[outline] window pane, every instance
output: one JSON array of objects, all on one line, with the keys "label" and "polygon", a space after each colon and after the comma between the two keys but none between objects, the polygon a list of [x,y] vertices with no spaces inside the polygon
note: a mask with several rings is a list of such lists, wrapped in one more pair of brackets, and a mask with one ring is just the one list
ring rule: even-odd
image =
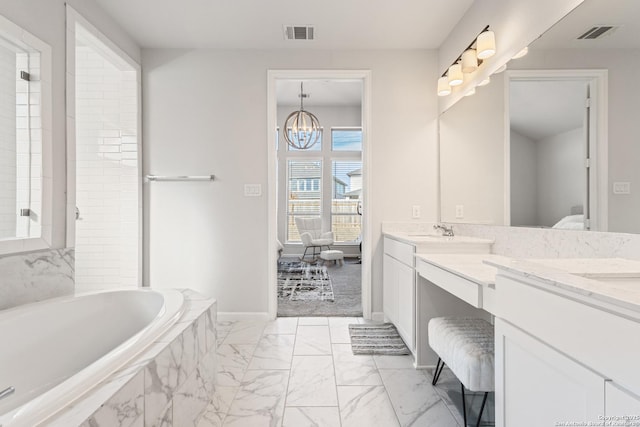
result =
[{"label": "window pane", "polygon": [[312,217],[321,215],[321,200],[322,194],[320,184],[322,176],[322,161],[301,161],[289,160],[287,170],[289,183],[287,196],[288,214],[287,241],[292,242],[300,241],[299,233],[295,224],[295,216]]},{"label": "window pane", "polygon": [[362,151],[362,129],[332,129],[332,150],[337,151]]},{"label": "window pane", "polygon": [[332,231],[335,233],[335,242],[359,242],[361,233],[361,216],[359,213],[360,202],[362,190],[362,162],[358,161],[334,161],[332,164]]},{"label": "window pane", "polygon": [[[323,133],[321,130],[319,139],[314,145],[307,149],[303,150],[295,148],[290,145],[283,139],[283,144],[287,145],[287,150],[292,151],[320,151],[322,146]],[[289,129],[288,128],[289,135],[291,134],[291,130]]]}]

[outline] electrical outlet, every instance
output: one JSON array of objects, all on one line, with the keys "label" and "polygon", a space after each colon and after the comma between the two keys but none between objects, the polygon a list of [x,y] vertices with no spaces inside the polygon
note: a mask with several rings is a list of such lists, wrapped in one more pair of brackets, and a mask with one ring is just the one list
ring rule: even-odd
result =
[{"label": "electrical outlet", "polygon": [[412,208],[412,217],[415,219],[417,219],[421,217],[420,205],[413,205]]},{"label": "electrical outlet", "polygon": [[455,210],[455,216],[457,219],[461,219],[464,218],[464,205],[456,205]]}]

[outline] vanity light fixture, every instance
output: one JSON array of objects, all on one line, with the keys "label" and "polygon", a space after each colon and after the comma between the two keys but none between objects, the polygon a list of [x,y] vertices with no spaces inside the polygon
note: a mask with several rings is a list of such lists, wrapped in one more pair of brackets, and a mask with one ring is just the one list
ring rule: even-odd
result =
[{"label": "vanity light fixture", "polygon": [[487,77],[487,78],[478,83],[478,85],[476,86],[480,87],[488,85],[490,82],[490,77]]},{"label": "vanity light fixture", "polygon": [[477,57],[483,60],[492,57],[496,52],[495,36],[493,31],[488,30],[482,32],[477,38],[477,44],[476,48],[477,52]]},{"label": "vanity light fixture", "polygon": [[[483,30],[451,65],[443,75],[438,79],[437,90],[438,96],[446,96],[452,93],[452,87],[458,86],[463,84],[465,79],[465,74],[470,74],[475,73],[482,64],[484,60],[494,55],[496,51],[494,34],[487,25]],[[490,81],[486,80],[477,86],[487,85]],[[475,93],[475,89],[473,89],[471,94]]]},{"label": "vanity light fixture", "polygon": [[460,63],[455,63],[449,67],[448,72],[448,82],[450,86],[457,86],[462,84],[464,79],[462,68]]},{"label": "vanity light fixture", "polygon": [[448,78],[447,76],[443,76],[438,79],[438,96],[446,96],[450,94],[451,92],[451,86],[449,85]]},{"label": "vanity light fixture", "polygon": [[504,64],[494,72],[494,74],[498,74],[503,72],[507,69],[507,65],[506,63]]},{"label": "vanity light fixture", "polygon": [[476,55],[476,50],[472,49],[467,49],[462,55],[461,60],[462,72],[467,74],[475,71],[478,67],[478,59]]},{"label": "vanity light fixture", "polygon": [[511,58],[514,59],[519,59],[527,55],[528,51],[528,47],[525,47],[515,55]]},{"label": "vanity light fixture", "polygon": [[303,93],[303,84],[301,81],[300,98],[300,109],[291,113],[286,119],[284,125],[284,139],[292,148],[300,150],[305,150],[310,148],[317,143],[320,138],[321,132],[319,121],[315,115],[305,110],[302,101],[310,95]]}]

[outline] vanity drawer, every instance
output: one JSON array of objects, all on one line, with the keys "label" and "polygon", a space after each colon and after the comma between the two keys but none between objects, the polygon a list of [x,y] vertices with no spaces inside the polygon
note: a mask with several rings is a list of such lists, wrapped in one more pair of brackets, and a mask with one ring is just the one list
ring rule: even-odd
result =
[{"label": "vanity drawer", "polygon": [[471,305],[476,308],[482,308],[482,294],[481,285],[469,280],[420,259],[416,263],[416,270],[418,274],[430,282]]},{"label": "vanity drawer", "polygon": [[388,237],[384,237],[384,253],[409,266],[412,267],[415,265],[414,257],[415,251],[415,246],[392,239]]}]

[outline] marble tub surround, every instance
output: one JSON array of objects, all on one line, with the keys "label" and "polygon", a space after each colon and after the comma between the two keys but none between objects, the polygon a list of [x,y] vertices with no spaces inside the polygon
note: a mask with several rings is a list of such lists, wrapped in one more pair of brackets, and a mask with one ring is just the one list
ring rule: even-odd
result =
[{"label": "marble tub surround", "polygon": [[72,294],[74,290],[74,249],[66,248],[0,256],[0,310],[55,297]]},{"label": "marble tub surround", "polygon": [[[361,318],[315,318],[281,318],[265,322],[236,321],[219,323],[218,374],[219,382],[213,399],[198,421],[196,427],[243,426],[261,427],[280,426],[287,427],[314,426],[419,426],[462,427],[461,402],[455,395],[460,383],[452,381],[443,381],[436,387],[431,386],[431,370],[415,370],[411,356],[356,356],[351,353],[348,324],[366,322]],[[479,407],[480,399],[469,396],[469,403]],[[300,339],[305,345],[297,348],[301,354],[296,354],[295,347]],[[262,330],[260,337],[245,331]],[[456,378],[445,370],[442,378]]]},{"label": "marble tub surround", "polygon": [[572,294],[583,297],[591,304],[610,310],[614,307],[623,310],[628,315],[640,320],[640,261],[617,258],[594,258],[540,259],[512,259],[504,258],[484,261],[490,266],[496,267],[501,274],[507,274],[513,277],[530,278],[553,291]]},{"label": "marble tub surround", "polygon": [[98,384],[79,399],[58,414],[46,421],[45,425],[56,427],[80,426],[84,427],[157,426],[183,426],[194,425],[214,396],[216,372],[216,302],[189,290],[183,290],[187,306],[186,311],[175,325],[123,368],[114,373],[106,380]]}]

